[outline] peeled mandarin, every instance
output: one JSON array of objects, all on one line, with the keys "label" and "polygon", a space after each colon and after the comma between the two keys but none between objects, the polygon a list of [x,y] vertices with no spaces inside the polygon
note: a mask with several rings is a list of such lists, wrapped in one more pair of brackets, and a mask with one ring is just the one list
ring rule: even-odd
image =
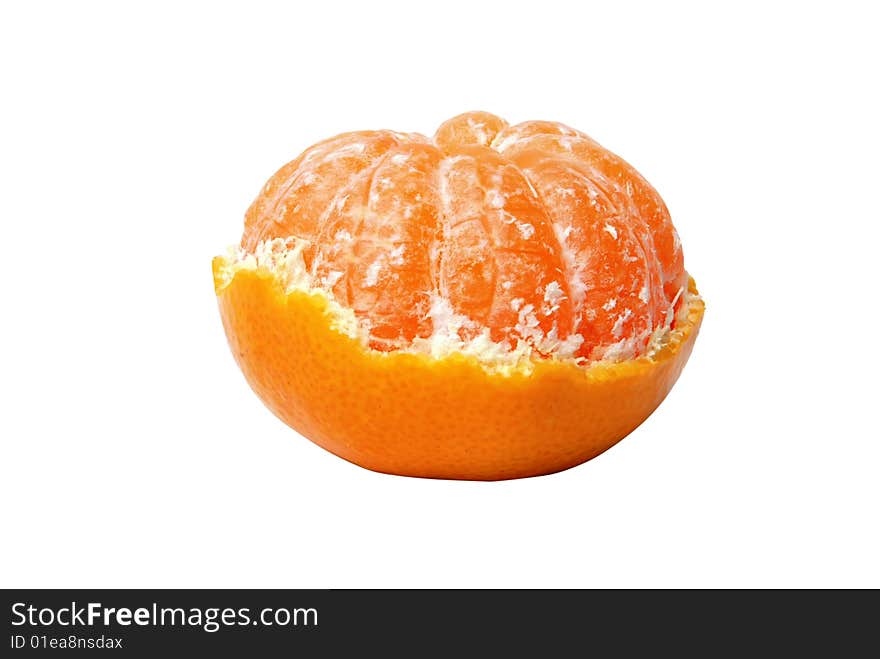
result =
[{"label": "peeled mandarin", "polygon": [[554,122],[530,121],[514,125],[486,112],[469,112],[442,123],[433,138],[384,130],[346,133],[316,144],[276,172],[247,211],[240,248],[213,263],[221,313],[234,354],[253,388],[281,419],[320,445],[353,462],[378,471],[432,477],[492,479],[534,475],[566,468],[601,453],[641,423],[668,392],[689,354],[702,316],[702,302],[684,268],[681,244],[662,198],[633,167],[578,130]]}]

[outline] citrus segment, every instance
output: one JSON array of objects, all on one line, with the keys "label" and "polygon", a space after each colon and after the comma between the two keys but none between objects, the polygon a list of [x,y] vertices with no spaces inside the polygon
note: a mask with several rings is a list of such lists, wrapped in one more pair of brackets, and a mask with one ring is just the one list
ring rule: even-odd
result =
[{"label": "citrus segment", "polygon": [[476,111],[461,114],[446,121],[436,130],[433,141],[442,151],[463,146],[489,146],[493,141],[498,133],[508,126],[507,122],[501,118],[489,113]]},{"label": "citrus segment", "polygon": [[571,324],[569,295],[553,230],[540,199],[519,169],[486,147],[465,147],[450,153],[440,169],[440,213],[444,227],[444,242],[439,255],[440,277],[439,296],[450,301],[451,310],[466,317],[465,341],[488,327],[493,341],[514,345],[519,341],[528,342],[541,352],[555,348],[546,342],[568,337]]}]

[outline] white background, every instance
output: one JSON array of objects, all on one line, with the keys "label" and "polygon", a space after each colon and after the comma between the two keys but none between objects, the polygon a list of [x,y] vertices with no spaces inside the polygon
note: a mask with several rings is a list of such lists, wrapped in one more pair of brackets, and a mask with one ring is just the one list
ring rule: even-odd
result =
[{"label": "white background", "polygon": [[[2,414],[0,585],[8,587],[469,587],[693,587],[880,586],[878,379],[878,45],[870,3],[738,3],[726,12],[703,4],[541,2],[525,3],[241,3],[235,8],[217,3],[4,3],[0,15],[0,163]],[[429,481],[374,474],[342,461],[295,434],[268,412],[246,385],[227,348],[212,289],[210,258],[239,239],[244,211],[269,174],[315,140],[348,130],[384,127],[430,133],[442,120],[469,109],[486,109],[515,122],[535,118],[558,120],[582,129],[633,163],[664,195],[683,240],[686,263],[708,301],[705,322],[691,361],[670,397],[638,431],[595,461],[554,476],[501,483]]]}]

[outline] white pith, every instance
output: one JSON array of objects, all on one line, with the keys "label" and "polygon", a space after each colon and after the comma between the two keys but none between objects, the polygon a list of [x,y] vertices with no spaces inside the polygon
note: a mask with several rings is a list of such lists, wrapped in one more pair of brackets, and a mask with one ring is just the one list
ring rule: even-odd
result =
[{"label": "white pith", "polygon": [[[433,292],[428,314],[434,330],[431,336],[414,340],[391,351],[428,355],[438,360],[458,354],[473,356],[487,369],[504,372],[516,371],[529,372],[534,363],[550,359],[571,362],[583,367],[599,362],[612,363],[634,359],[636,348],[647,338],[647,348],[639,358],[652,359],[670,340],[678,325],[686,318],[691,305],[698,297],[682,289],[667,314],[663,325],[644,335],[625,337],[598,350],[599,359],[591,361],[575,355],[584,338],[576,333],[559,340],[554,330],[545,335],[529,336],[534,310],[530,304],[520,308],[520,334],[532,341],[517,339],[516,346],[492,341],[489,327],[484,328],[474,339],[462,340],[458,332],[468,320],[454,312],[451,302]],[[339,303],[331,292],[332,282],[325,279],[320,281],[310,274],[303,259],[303,250],[309,245],[306,241],[292,238],[264,241],[252,253],[237,247],[230,247],[222,259],[218,274],[218,291],[227,286],[238,272],[248,271],[271,276],[286,294],[296,291],[325,298],[330,328],[360,342],[365,350],[370,350],[370,328],[364,320],[358,318],[353,310]],[[550,286],[547,295],[551,302],[556,291]],[[676,314],[673,309],[680,296],[683,300]],[[388,352],[374,350],[378,354],[392,354]]]}]

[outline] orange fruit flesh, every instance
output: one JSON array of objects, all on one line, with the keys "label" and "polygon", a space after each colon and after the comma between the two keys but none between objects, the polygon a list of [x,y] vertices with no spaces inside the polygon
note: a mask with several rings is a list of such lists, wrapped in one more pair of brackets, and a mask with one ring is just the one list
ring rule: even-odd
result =
[{"label": "orange fruit flesh", "polygon": [[277,416],[309,439],[341,457],[376,471],[437,478],[498,479],[537,475],[567,468],[596,456],[637,427],[665,397],[690,354],[702,317],[703,303],[684,269],[680,243],[659,194],[628,164],[576,130],[552,122],[528,122],[513,126],[488,113],[466,113],[443,124],[433,138],[387,131],[348,133],[317,144],[277,171],[248,210],[240,248],[214,260],[214,279],[224,326],[235,356],[251,387]]},{"label": "orange fruit flesh", "polygon": [[455,317],[457,335],[468,341],[488,330],[493,341],[515,348],[521,342],[540,355],[563,354],[590,360],[642,355],[654,331],[674,312],[687,283],[680,244],[662,198],[631,166],[578,131],[556,123],[534,121],[512,126],[488,113],[466,113],[443,124],[432,141],[420,135],[379,130],[345,134],[317,144],[274,174],[248,211],[241,246],[250,251],[266,240],[296,238],[309,242],[303,258],[313,280],[327,288],[369,328],[370,345],[377,350],[395,350],[445,330],[446,319]]}]

